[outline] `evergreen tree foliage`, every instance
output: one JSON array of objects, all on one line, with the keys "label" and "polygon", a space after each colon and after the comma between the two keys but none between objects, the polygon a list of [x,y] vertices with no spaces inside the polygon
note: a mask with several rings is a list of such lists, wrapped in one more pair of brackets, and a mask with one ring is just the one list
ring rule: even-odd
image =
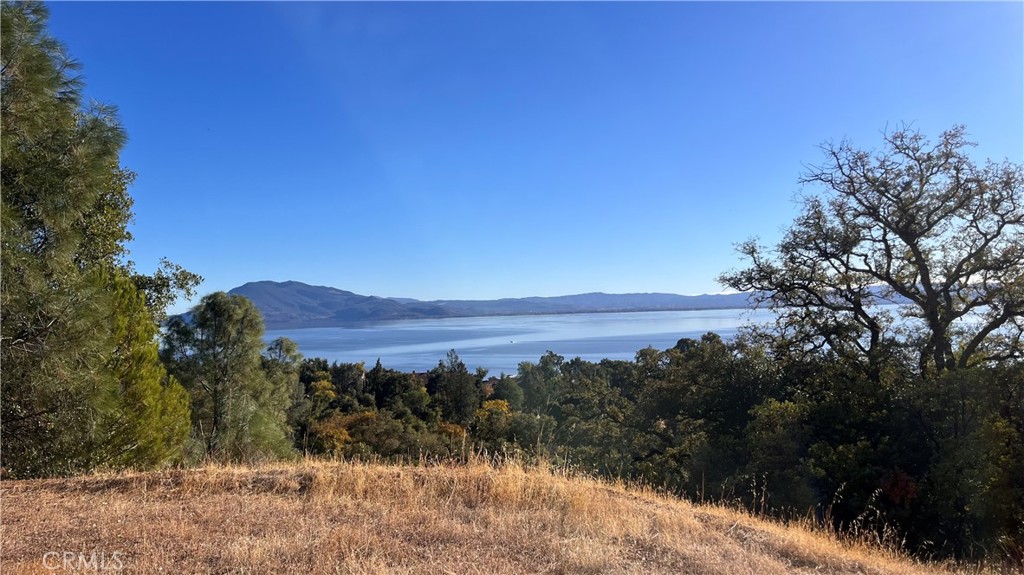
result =
[{"label": "evergreen tree foliage", "polygon": [[293,343],[287,340],[278,340],[271,344],[267,356],[263,355],[264,319],[251,301],[242,296],[218,292],[205,296],[187,317],[177,316],[168,321],[161,354],[170,372],[182,382],[191,395],[192,431],[198,447],[196,456],[232,460],[250,460],[290,454],[290,431],[287,426],[287,419],[294,397],[300,359]]},{"label": "evergreen tree foliage", "polygon": [[454,349],[448,352],[446,360],[442,361],[430,372],[427,389],[438,405],[442,418],[447,421],[465,427],[472,421],[482,399],[480,389],[481,379],[487,372],[480,373],[476,376],[470,373]]},{"label": "evergreen tree foliage", "polygon": [[82,103],[79,66],[46,31],[47,10],[41,2],[4,2],[1,12],[0,163],[1,206],[0,232],[0,351],[3,466],[15,477],[76,473],[99,466],[150,466],[172,460],[180,451],[180,423],[188,418],[180,386],[165,376],[155,353],[156,320],[180,290],[189,293],[199,278],[168,262],[164,282],[147,292],[145,276],[136,273],[125,256],[132,202],[127,190],[135,175],[119,165],[119,154],[126,137],[112,106]]},{"label": "evergreen tree foliage", "polygon": [[122,466],[145,467],[180,458],[189,430],[189,402],[186,390],[167,373],[158,356],[156,341],[157,327],[152,321],[144,297],[127,277],[119,276],[114,279],[114,352],[104,370],[117,381],[118,386],[107,386],[99,404],[104,407],[98,427],[99,435],[88,450],[95,464]]},{"label": "evergreen tree foliage", "polygon": [[516,379],[506,374],[502,374],[493,385],[493,392],[490,398],[492,400],[505,400],[512,411],[521,411],[524,403],[524,394]]}]

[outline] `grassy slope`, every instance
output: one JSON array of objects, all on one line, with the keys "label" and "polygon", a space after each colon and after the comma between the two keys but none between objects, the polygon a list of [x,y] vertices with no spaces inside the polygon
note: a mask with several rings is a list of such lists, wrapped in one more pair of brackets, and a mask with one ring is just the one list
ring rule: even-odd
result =
[{"label": "grassy slope", "polygon": [[870,573],[907,575],[948,571],[859,546],[850,546],[800,528],[761,521],[725,508],[696,505],[623,486],[513,465],[494,467],[486,465],[408,467],[349,463],[309,462],[248,467],[212,467],[195,470],[92,476],[58,480],[0,482],[2,574],[54,573],[43,567],[43,554],[52,551],[119,554],[124,573],[485,573],[489,575],[512,573],[664,573],[683,574]]}]

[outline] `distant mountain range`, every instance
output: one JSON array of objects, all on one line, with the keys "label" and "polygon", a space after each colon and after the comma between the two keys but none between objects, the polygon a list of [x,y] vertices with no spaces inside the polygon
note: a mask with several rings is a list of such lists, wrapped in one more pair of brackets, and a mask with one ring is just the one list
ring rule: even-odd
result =
[{"label": "distant mountain range", "polygon": [[716,294],[689,296],[659,293],[615,294],[593,293],[552,297],[509,298],[496,300],[446,300],[424,301],[408,298],[391,298],[361,295],[331,287],[315,286],[293,281],[280,282],[257,281],[234,288],[229,293],[242,295],[250,299],[263,313],[268,329],[346,326],[356,323],[387,320],[491,316],[643,311],[658,311],[750,308],[747,294]]}]

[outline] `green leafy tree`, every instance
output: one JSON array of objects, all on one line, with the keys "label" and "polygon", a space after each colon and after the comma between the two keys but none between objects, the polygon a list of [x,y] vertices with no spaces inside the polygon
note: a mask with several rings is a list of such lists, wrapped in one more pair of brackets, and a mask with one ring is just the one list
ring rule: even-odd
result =
[{"label": "green leafy tree", "polygon": [[566,447],[565,453],[568,460],[602,474],[616,476],[632,476],[632,463],[638,450],[637,435],[632,425],[636,417],[635,406],[623,397],[618,388],[610,385],[609,372],[603,364],[594,364],[575,357],[561,366],[564,389],[560,395],[558,410],[559,426],[555,436]]},{"label": "green leafy tree", "polygon": [[524,393],[524,407],[527,411],[551,416],[557,405],[563,389],[563,382],[561,368],[564,362],[564,357],[549,351],[539,359],[538,363],[522,362],[519,367],[517,380]]},{"label": "green leafy tree", "polygon": [[481,407],[476,410],[471,427],[474,440],[482,443],[489,448],[496,451],[503,448],[508,436],[510,424],[512,417],[512,411],[507,401],[499,399],[485,400]]},{"label": "green leafy tree", "polygon": [[291,413],[293,407],[303,399],[303,387],[300,381],[300,371],[303,359],[296,342],[284,337],[279,337],[272,341],[265,349],[261,358],[262,369],[267,379],[268,384],[265,389],[266,396],[257,400],[275,412]]},{"label": "green leafy tree", "polygon": [[753,510],[763,513],[770,509],[804,511],[815,506],[818,499],[806,461],[807,443],[809,434],[804,405],[788,401],[784,402],[769,398],[766,402],[752,409],[752,417],[745,445],[750,452],[751,460],[747,469],[754,489],[751,494]]},{"label": "green leafy tree", "polygon": [[495,400],[505,400],[512,411],[521,411],[524,403],[524,395],[522,390],[515,378],[503,373],[493,385],[493,392],[490,399]]},{"label": "green leafy tree", "polygon": [[[942,134],[934,146],[921,133],[904,128],[885,135],[883,150],[860,150],[845,142],[824,145],[825,162],[804,174],[801,182],[821,188],[822,194],[805,197],[802,212],[774,251],[749,240],[738,247],[751,266],[721,275],[720,282],[734,289],[752,292],[754,299],[778,311],[780,331],[799,346],[826,346],[841,357],[857,361],[877,382],[896,342],[912,345],[922,375],[961,369],[980,362],[1021,358],[1024,327],[1024,166],[1006,161],[979,165],[971,159],[964,127],[956,127]],[[883,303],[899,302],[904,322],[896,322]]]},{"label": "green leafy tree", "polygon": [[415,375],[384,368],[378,359],[377,365],[366,374],[366,387],[373,394],[376,407],[382,410],[387,410],[395,417],[411,425],[435,423],[438,414],[432,405],[431,398],[423,384]]},{"label": "green leafy tree", "polygon": [[334,406],[345,411],[357,411],[362,408],[371,408],[375,406],[375,395],[368,392],[367,375],[364,363],[360,362],[354,363],[340,363],[334,362],[329,369],[331,382],[334,386],[338,399]]}]

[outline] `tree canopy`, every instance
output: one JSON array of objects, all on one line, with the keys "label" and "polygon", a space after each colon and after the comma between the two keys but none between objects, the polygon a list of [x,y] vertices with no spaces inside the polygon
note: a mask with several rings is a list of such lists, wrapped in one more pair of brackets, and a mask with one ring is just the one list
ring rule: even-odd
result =
[{"label": "tree canopy", "polygon": [[244,296],[215,292],[204,297],[188,316],[174,316],[168,323],[160,353],[170,372],[182,381],[192,397],[192,431],[198,447],[196,456],[232,459],[247,459],[290,453],[290,431],[287,425],[287,415],[296,394],[300,357],[293,342],[285,339],[276,340],[264,351],[264,322],[259,310]]},{"label": "tree canopy", "polygon": [[[846,141],[822,145],[825,161],[808,169],[801,179],[821,193],[805,196],[802,212],[774,250],[749,240],[738,247],[750,267],[721,275],[720,282],[734,289],[752,292],[756,300],[779,310],[782,330],[798,345],[825,346],[843,357],[858,359],[876,376],[886,356],[900,352],[915,354],[920,374],[937,374],[981,363],[1020,357],[1024,319],[1024,167],[1007,161],[979,164],[971,158],[965,128],[958,126],[942,133],[935,145],[919,132],[906,128],[884,134],[882,150],[861,150]],[[898,319],[884,304],[901,303]]]}]

